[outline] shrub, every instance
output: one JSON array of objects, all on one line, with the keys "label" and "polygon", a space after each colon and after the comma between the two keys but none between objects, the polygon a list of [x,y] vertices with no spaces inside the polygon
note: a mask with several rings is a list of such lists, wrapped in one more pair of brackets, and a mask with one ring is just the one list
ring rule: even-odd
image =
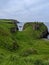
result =
[{"label": "shrub", "polygon": [[13,41],[13,43],[8,45],[8,49],[11,51],[14,51],[18,49],[19,47],[19,46],[16,41]]},{"label": "shrub", "polygon": [[4,54],[2,52],[0,55],[0,65],[2,63],[4,58]]},{"label": "shrub", "polygon": [[19,45],[18,46],[17,42],[14,41],[12,46],[13,50],[14,50],[18,49]]},{"label": "shrub", "polygon": [[41,60],[36,60],[34,63],[34,65],[44,65],[43,61]]},{"label": "shrub", "polygon": [[17,61],[17,60],[16,56],[11,55],[10,57],[10,61]]},{"label": "shrub", "polygon": [[14,49],[14,51],[18,49],[19,47],[18,43],[15,41],[11,42],[13,43],[9,43],[5,42],[7,43],[4,42],[4,44],[2,43],[1,42],[0,46],[5,48],[10,51],[13,51]]},{"label": "shrub", "polygon": [[33,48],[29,49],[28,49],[21,55],[26,56],[27,56],[31,54],[38,54],[37,50],[35,49],[31,49]]},{"label": "shrub", "polygon": [[49,61],[48,59],[45,63],[44,61],[44,65],[49,65]]}]

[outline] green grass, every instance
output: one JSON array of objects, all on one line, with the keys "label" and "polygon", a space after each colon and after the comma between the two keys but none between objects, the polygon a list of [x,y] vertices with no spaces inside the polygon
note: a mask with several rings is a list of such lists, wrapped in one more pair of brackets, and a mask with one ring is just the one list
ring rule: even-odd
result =
[{"label": "green grass", "polygon": [[[34,31],[32,28],[32,26],[33,24],[28,23],[30,24],[25,24],[24,26],[24,30],[22,31],[16,31],[15,33],[11,33],[10,31],[10,27],[11,28],[16,25],[8,23],[4,23],[6,22],[10,22],[11,21],[4,20],[0,21],[3,23],[0,23],[0,65],[35,65],[33,64],[37,61],[35,60],[40,60],[38,61],[43,60],[41,61],[45,64],[43,65],[48,65],[49,63],[49,40],[39,39],[37,39],[38,36],[46,29],[47,29],[45,25],[42,23],[43,24],[39,23],[41,27],[40,28],[38,31]],[[13,44],[14,40],[17,46],[17,43],[19,47],[17,48],[16,49],[16,50],[11,48],[13,48]]]}]

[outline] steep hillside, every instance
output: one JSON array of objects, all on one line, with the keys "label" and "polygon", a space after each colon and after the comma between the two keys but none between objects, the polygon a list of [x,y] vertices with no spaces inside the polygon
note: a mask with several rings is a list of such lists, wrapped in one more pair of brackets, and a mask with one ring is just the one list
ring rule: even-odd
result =
[{"label": "steep hillside", "polygon": [[[36,22],[32,23],[26,23],[24,26],[24,27],[23,31],[18,31],[18,28],[16,24],[15,26],[15,22],[14,24],[12,20],[0,20],[0,65],[49,65],[49,40],[45,40],[41,38],[44,37],[44,35],[47,35],[47,27],[42,23],[34,23]],[[45,34],[43,34],[44,31]],[[41,34],[42,36],[42,37],[40,36]],[[9,23],[10,22],[12,23]]]},{"label": "steep hillside", "polygon": [[1,48],[2,46],[9,49],[11,48],[12,50],[12,43],[14,43],[15,39],[14,39],[12,34],[18,31],[17,28],[18,30],[18,26],[13,23],[15,21],[7,20],[0,20],[0,44]]}]

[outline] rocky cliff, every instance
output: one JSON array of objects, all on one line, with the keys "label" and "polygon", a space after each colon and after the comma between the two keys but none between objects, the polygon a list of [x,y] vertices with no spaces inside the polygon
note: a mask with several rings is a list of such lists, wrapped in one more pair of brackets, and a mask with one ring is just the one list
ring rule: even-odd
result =
[{"label": "rocky cliff", "polygon": [[[47,37],[48,33],[48,29],[46,25],[44,23],[40,22],[29,22],[31,23],[26,23],[24,26],[23,30],[26,30],[27,28],[30,29],[28,28],[32,29],[30,30],[31,32],[30,35],[32,32],[32,36],[34,36],[36,38],[43,38]],[[31,30],[32,30],[33,31],[31,31]]]}]

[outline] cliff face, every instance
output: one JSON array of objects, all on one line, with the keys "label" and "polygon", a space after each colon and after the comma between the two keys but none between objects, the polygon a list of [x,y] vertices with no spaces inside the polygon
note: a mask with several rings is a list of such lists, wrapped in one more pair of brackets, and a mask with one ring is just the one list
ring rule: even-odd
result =
[{"label": "cliff face", "polygon": [[[31,23],[33,22],[29,23],[26,23],[24,26],[24,31],[28,31],[30,29],[31,29],[30,32],[31,32],[30,35],[32,32],[32,37],[37,38],[43,38],[47,37],[48,33],[48,29],[47,26],[43,23],[35,22]],[[28,30],[26,30],[26,29],[27,29]]]}]

